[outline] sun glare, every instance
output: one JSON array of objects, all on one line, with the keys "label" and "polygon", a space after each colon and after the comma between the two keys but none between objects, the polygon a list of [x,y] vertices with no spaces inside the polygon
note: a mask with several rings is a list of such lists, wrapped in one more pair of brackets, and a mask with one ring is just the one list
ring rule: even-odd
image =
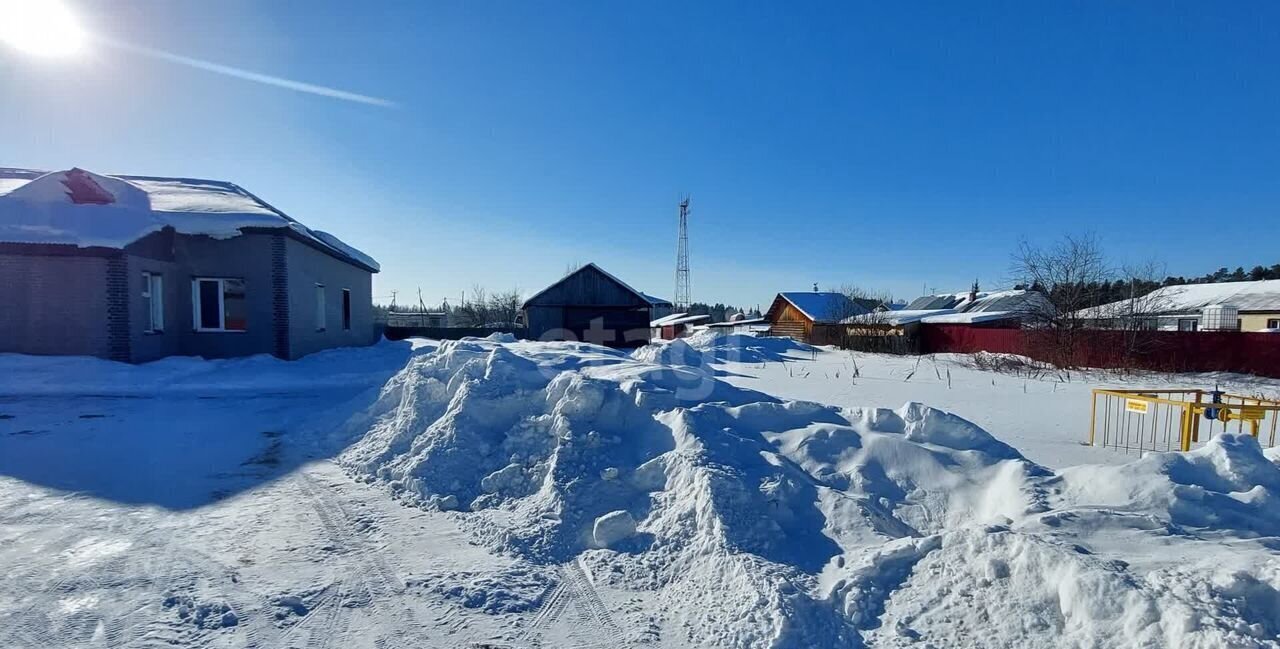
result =
[{"label": "sun glare", "polygon": [[26,53],[43,56],[65,56],[79,51],[84,45],[85,35],[72,11],[61,0],[0,0],[0,41]]}]

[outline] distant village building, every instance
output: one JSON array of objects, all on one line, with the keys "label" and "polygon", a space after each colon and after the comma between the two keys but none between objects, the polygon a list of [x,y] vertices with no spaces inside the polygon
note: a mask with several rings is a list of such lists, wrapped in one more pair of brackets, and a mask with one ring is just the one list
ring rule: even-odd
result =
[{"label": "distant village building", "polygon": [[709,314],[692,315],[685,313],[674,313],[654,320],[650,324],[652,339],[673,340],[687,335],[692,332],[692,328],[697,325],[706,325],[711,318]]},{"label": "distant village building", "polygon": [[[954,309],[944,309],[927,315],[920,320],[925,324],[959,324],[984,327],[1019,327],[1024,323],[1043,321],[1052,316],[1055,310],[1048,298],[1038,291],[1016,289],[1010,290],[971,294]],[[901,316],[905,311],[892,312],[892,316]]]},{"label": "distant village building", "polygon": [[529,298],[522,307],[528,337],[538,340],[561,340],[580,341],[617,347],[634,347],[647,344],[651,336],[651,322],[670,313],[672,306],[670,302],[638,291],[592,262],[576,270]]},{"label": "distant village building", "polygon": [[16,169],[0,170],[0,352],[88,355],[129,362],[143,362],[171,355],[227,357],[266,353],[290,360],[329,347],[372,344],[377,338],[371,295],[372,275],[380,270],[377,262],[328,233],[312,230],[234,184],[220,181],[136,176],[105,176],[78,169],[50,173]]},{"label": "distant village building", "polygon": [[923,325],[960,325],[983,328],[998,327],[1002,328],[1019,327],[1026,322],[1040,320],[1053,311],[1053,306],[1044,295],[1036,291],[1010,290],[990,292],[972,291],[966,294],[924,296],[910,303],[907,307],[940,307],[936,308],[911,308],[853,316],[842,321],[845,336],[849,338],[888,336],[902,337],[909,341],[892,347],[904,353],[919,349],[916,340]]},{"label": "distant village building", "polygon": [[847,318],[872,312],[867,306],[858,303],[841,292],[779,292],[763,318],[770,324],[770,335],[791,337],[796,340],[816,344],[828,344],[840,323]]},{"label": "distant village building", "polygon": [[1170,331],[1232,331],[1255,332],[1280,329],[1280,280],[1249,281],[1167,286],[1146,295],[1082,310],[1077,315],[1097,328],[1139,328]]}]

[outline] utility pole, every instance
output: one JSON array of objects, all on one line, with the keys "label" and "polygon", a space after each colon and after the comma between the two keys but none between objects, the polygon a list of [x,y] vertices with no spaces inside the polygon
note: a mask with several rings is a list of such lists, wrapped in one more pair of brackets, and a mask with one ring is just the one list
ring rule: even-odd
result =
[{"label": "utility pole", "polygon": [[686,195],[679,203],[678,245],[676,273],[675,304],[676,310],[688,310],[691,302],[690,291],[690,268],[688,242],[687,223],[689,211],[690,197]]}]

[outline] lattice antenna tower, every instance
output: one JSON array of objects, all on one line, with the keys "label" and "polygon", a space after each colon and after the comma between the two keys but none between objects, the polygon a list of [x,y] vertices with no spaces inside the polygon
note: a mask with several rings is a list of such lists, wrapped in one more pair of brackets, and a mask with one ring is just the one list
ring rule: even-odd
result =
[{"label": "lattice antenna tower", "polygon": [[690,267],[687,224],[690,202],[690,198],[687,194],[679,203],[678,245],[676,271],[675,309],[688,311],[691,302],[690,293]]}]

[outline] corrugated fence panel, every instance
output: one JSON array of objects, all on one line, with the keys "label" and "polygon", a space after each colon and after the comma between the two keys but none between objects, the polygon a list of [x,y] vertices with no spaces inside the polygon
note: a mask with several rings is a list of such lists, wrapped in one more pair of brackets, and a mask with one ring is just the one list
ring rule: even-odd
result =
[{"label": "corrugated fence panel", "polygon": [[[1138,334],[1139,342],[1134,345],[1130,334],[1118,331],[1090,330],[1076,334],[1070,361],[1076,367],[1128,368],[1175,372],[1235,372],[1280,378],[1280,334],[1255,333],[1155,331]],[[924,325],[921,329],[924,353],[969,353],[984,352],[1017,354],[1043,361],[1054,361],[1053,354],[1061,347],[1054,344],[1047,333],[1030,330],[981,328],[962,325]]]}]

